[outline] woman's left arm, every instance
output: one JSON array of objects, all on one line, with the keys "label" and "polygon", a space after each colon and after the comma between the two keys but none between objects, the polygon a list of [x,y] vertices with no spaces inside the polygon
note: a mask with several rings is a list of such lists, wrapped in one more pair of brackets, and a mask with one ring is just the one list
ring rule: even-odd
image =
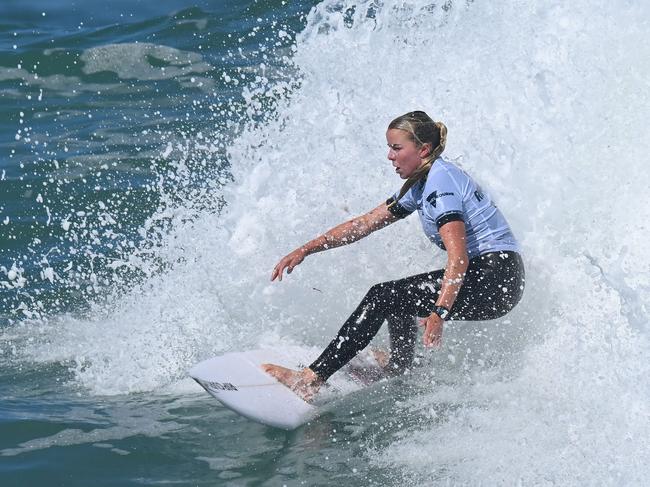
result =
[{"label": "woman's left arm", "polygon": [[[439,229],[440,235],[448,255],[448,259],[439,296],[436,302],[436,306],[442,306],[450,311],[460,290],[469,264],[469,258],[467,253],[465,225],[463,221],[453,221],[445,224]],[[441,342],[444,320],[434,311],[429,317],[423,320],[422,324],[425,328],[423,339],[425,347],[439,346]]]}]

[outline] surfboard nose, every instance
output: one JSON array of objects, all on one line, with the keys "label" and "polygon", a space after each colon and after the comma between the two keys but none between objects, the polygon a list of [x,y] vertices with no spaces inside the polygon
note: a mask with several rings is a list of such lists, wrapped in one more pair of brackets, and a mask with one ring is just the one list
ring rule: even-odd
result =
[{"label": "surfboard nose", "polygon": [[283,353],[277,350],[255,350],[244,352],[234,352],[211,358],[196,365],[189,370],[189,375],[211,395],[221,402],[224,406],[250,419],[266,425],[288,430],[295,429],[316,416],[318,409],[306,402],[289,389],[261,369],[261,364],[270,362],[289,367],[296,367],[302,360],[293,353]]}]

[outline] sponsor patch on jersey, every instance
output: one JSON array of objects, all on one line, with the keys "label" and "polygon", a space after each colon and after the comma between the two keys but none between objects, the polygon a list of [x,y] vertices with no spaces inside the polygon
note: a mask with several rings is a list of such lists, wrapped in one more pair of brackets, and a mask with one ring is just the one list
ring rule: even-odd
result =
[{"label": "sponsor patch on jersey", "polygon": [[436,205],[436,200],[439,198],[446,196],[452,196],[455,194],[452,192],[448,192],[438,193],[437,191],[433,191],[426,199],[426,201],[430,203],[435,209]]}]

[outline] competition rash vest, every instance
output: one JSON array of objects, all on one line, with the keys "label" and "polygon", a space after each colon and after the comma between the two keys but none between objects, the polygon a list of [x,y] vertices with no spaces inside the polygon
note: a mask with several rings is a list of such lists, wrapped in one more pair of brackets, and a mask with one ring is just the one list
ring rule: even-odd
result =
[{"label": "competition rash vest", "polygon": [[[417,210],[425,235],[441,249],[445,250],[439,231],[444,224],[453,221],[463,221],[465,225],[467,251],[470,259],[488,252],[501,251],[520,251],[519,246],[506,220],[489,195],[466,173],[451,162],[438,158],[433,164],[426,178],[414,184],[408,191],[389,211],[395,216],[403,218]],[[387,201],[388,205],[397,198],[397,192]]]}]

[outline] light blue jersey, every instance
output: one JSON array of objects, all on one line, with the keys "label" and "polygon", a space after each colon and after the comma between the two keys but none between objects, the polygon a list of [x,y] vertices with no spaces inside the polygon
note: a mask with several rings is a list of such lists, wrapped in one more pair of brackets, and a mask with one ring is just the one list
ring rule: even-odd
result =
[{"label": "light blue jersey", "polygon": [[[487,252],[502,251],[520,251],[519,246],[507,222],[488,194],[466,173],[451,162],[438,158],[432,166],[425,180],[418,181],[395,205],[389,208],[392,214],[402,218],[417,210],[425,233],[431,241],[444,250],[444,246],[439,231],[444,224],[453,221],[463,221],[465,225],[467,251],[470,259]],[[398,196],[397,192],[388,202],[394,200]]]}]

